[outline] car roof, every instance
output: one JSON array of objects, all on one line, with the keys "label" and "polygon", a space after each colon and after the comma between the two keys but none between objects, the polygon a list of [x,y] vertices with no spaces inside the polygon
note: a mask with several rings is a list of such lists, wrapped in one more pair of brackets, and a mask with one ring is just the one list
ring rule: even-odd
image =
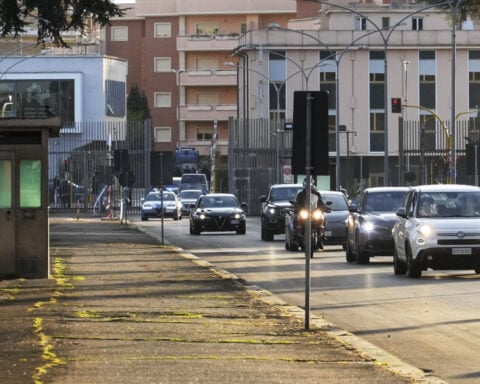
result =
[{"label": "car roof", "polygon": [[215,197],[237,197],[233,194],[225,193],[210,193],[201,196],[212,197],[212,196]]},{"label": "car roof", "polygon": [[185,189],[179,192],[180,193],[189,192],[193,192],[202,193],[203,195],[203,191],[199,189]]},{"label": "car roof", "polygon": [[413,189],[417,190],[421,192],[438,192],[447,191],[451,192],[460,191],[476,191],[476,192],[480,191],[480,187],[475,186],[471,185],[455,184],[433,184],[431,185],[422,185],[413,187]]},{"label": "car roof", "polygon": [[399,191],[408,191],[412,188],[410,187],[405,187],[399,186],[391,187],[386,186],[382,187],[370,187],[365,189],[364,192],[380,192]]},{"label": "car roof", "polygon": [[303,188],[303,185],[301,184],[275,184],[270,187],[272,188],[292,188],[290,187],[299,188]]},{"label": "car roof", "polygon": [[341,195],[345,196],[345,194],[344,193],[340,191],[324,190],[319,190],[319,193],[322,194],[330,194]]}]

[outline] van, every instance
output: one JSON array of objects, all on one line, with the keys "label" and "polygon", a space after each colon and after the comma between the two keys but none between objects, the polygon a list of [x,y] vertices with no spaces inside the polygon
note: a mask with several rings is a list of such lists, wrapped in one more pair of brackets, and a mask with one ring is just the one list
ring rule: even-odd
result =
[{"label": "van", "polygon": [[197,189],[201,190],[204,194],[208,193],[208,184],[207,179],[205,174],[195,173],[186,173],[188,174],[183,174],[180,182],[179,189],[179,193],[183,190],[190,189]]}]

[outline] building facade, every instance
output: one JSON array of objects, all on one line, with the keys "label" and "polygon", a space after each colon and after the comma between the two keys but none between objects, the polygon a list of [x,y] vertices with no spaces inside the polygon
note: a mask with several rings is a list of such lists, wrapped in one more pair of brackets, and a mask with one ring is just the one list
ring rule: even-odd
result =
[{"label": "building facade", "polygon": [[[266,30],[246,31],[235,51],[239,70],[239,111],[247,118],[281,117],[289,120],[293,118],[293,97],[295,91],[312,91],[325,90],[329,92],[329,144],[332,167],[331,176],[337,179],[333,186],[350,185],[354,179],[357,186],[386,185],[455,181],[471,182],[460,170],[465,168],[465,136],[478,141],[476,129],[480,90],[478,80],[480,45],[480,33],[477,25],[466,17],[455,25],[455,40],[452,39],[453,24],[449,10],[440,10],[424,4],[409,4],[404,2],[388,4],[354,4],[323,6],[317,17],[290,20],[287,28],[272,24]],[[424,156],[421,163],[413,165],[403,155],[403,140],[409,121],[415,121],[421,140],[416,145],[416,150],[445,152],[441,155]],[[437,169],[440,161],[446,161],[451,168],[447,171]],[[401,103],[399,114],[392,109],[393,98]],[[452,153],[457,164],[452,168]]]}]

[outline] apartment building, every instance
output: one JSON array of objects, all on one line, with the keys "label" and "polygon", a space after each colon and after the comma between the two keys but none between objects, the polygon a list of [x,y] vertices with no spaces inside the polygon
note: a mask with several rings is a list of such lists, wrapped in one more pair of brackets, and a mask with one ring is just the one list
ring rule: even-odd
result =
[{"label": "apartment building", "polygon": [[[287,27],[289,20],[297,17],[297,0],[236,1],[232,0],[177,1],[171,0],[154,1],[146,0],[137,0],[135,4],[126,4],[129,9],[127,16],[112,21],[112,25],[105,30],[105,50],[108,55],[117,56],[128,60],[128,89],[135,84],[146,94],[152,114],[153,136],[153,150],[158,151],[173,151],[178,147],[196,147],[205,166],[209,164],[213,139],[216,139],[217,159],[227,156],[228,138],[228,117],[237,117],[237,70],[224,64],[232,60],[231,54],[243,34],[248,31],[265,29],[269,24],[274,23]],[[309,13],[316,14],[320,6],[316,3],[307,2],[303,14]]]},{"label": "apartment building", "polygon": [[[449,11],[436,9],[425,3],[415,4],[411,1],[339,3],[323,6],[317,17],[290,20],[286,29],[280,26],[248,31],[240,38],[239,45],[235,50],[241,67],[253,69],[239,72],[239,108],[248,118],[271,117],[278,113],[285,119],[293,118],[293,95],[296,90],[327,90],[329,94],[329,145],[332,168],[331,176],[339,179],[333,184],[346,186],[354,181],[360,186],[453,181],[471,182],[465,172],[465,137],[478,141],[477,116],[479,101],[480,30],[478,26],[466,15],[456,26],[455,40],[452,41],[452,23]],[[402,157],[405,136],[399,137],[400,128],[407,131],[406,122],[415,122],[416,142],[413,149],[420,152],[418,160]],[[404,105],[400,113],[392,112],[391,101],[395,97]],[[458,164],[447,172],[438,165],[445,161],[452,167],[451,153]],[[254,97],[259,94],[270,95],[281,91],[280,97],[264,97],[262,104]],[[406,123],[400,127],[399,117]]]}]

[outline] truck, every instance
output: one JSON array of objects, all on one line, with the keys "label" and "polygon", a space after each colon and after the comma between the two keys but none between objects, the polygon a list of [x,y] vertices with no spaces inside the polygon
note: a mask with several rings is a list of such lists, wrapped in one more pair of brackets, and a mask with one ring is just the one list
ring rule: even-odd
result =
[{"label": "truck", "polygon": [[175,169],[177,175],[181,175],[185,173],[196,173],[199,168],[199,152],[193,147],[181,147],[176,149],[175,153],[174,162]]}]

